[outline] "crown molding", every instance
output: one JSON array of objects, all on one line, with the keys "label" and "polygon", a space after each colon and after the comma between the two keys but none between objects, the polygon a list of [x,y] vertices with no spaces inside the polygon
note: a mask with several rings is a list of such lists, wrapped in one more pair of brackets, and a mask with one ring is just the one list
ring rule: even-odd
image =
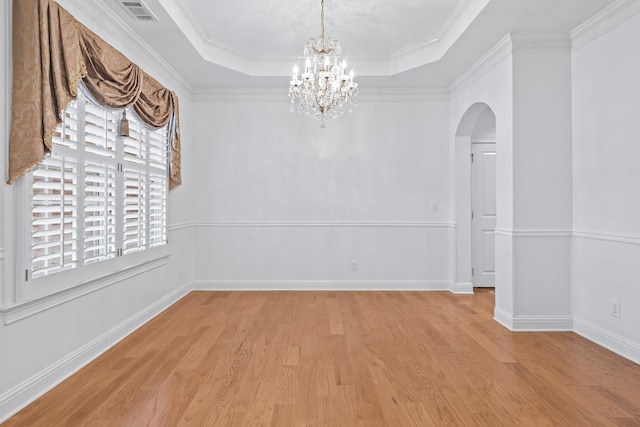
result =
[{"label": "crown molding", "polygon": [[449,91],[445,88],[405,88],[377,89],[374,88],[370,89],[359,89],[358,102],[445,102],[449,102]]},{"label": "crown molding", "polygon": [[[195,102],[228,103],[291,103],[285,86],[281,89],[240,89],[206,88],[195,89],[191,97],[191,101]],[[448,102],[449,98],[449,93],[447,89],[435,88],[381,88],[379,89],[365,89],[359,91],[358,98],[358,103],[381,102]]]},{"label": "crown molding", "polygon": [[[488,4],[492,0],[459,0],[453,10],[453,11],[446,20],[438,32],[436,38],[441,39],[445,38],[446,34],[455,31],[456,27],[462,26],[466,28]],[[465,20],[469,20],[469,22],[465,24]]]},{"label": "crown molding", "polygon": [[[389,76],[440,60],[459,38],[491,0],[466,0],[458,3],[435,37],[392,52],[388,55],[355,55],[347,58],[360,76]],[[251,76],[287,76],[292,64],[301,60],[300,55],[258,54],[241,49],[207,35],[199,25],[192,11],[183,0],[157,0],[196,50],[204,60]]]},{"label": "crown molding", "polygon": [[640,0],[617,0],[570,32],[574,48],[579,48],[607,33],[630,18],[640,13]]},{"label": "crown molding", "polygon": [[570,33],[538,33],[514,32],[510,34],[512,45],[512,51],[515,53],[547,53],[553,51],[570,51],[572,44]]},{"label": "crown molding", "polygon": [[448,89],[452,96],[453,96],[470,86],[494,67],[512,54],[512,42],[511,35],[507,35],[495,45],[469,68],[463,73],[450,85]]},{"label": "crown molding", "polygon": [[[445,22],[434,39],[427,40],[397,51],[391,53],[389,57],[389,67],[390,71],[389,75],[393,75],[437,61],[441,59],[474,21],[490,2],[492,0],[467,0],[457,4],[453,12]],[[358,74],[362,75],[362,71]]]},{"label": "crown molding", "polygon": [[191,101],[197,103],[289,103],[290,99],[287,93],[287,88],[283,86],[283,89],[236,89],[214,88],[196,88],[192,94]]},{"label": "crown molding", "polygon": [[[169,63],[165,60],[143,39],[136,33],[114,12],[100,0],[85,0],[80,2],[71,0],[55,0],[82,23],[112,44],[118,44],[117,49],[127,56],[141,58],[146,62],[154,65],[154,69],[150,74],[159,81],[169,86],[166,81],[179,85],[182,92],[190,93],[193,89],[192,85]],[[118,34],[119,38],[113,41],[113,34]],[[177,91],[176,87],[171,90]]]}]

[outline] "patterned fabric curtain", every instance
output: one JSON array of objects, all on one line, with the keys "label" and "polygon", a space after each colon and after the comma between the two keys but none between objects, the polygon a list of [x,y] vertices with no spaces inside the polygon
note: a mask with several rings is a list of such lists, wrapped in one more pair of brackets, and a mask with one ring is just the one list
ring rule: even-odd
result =
[{"label": "patterned fabric curtain", "polygon": [[173,189],[181,184],[179,107],[177,96],[139,68],[118,51],[77,21],[74,17],[52,0],[13,0],[13,74],[12,117],[9,146],[9,183],[40,163],[51,150],[52,132],[61,121],[60,113],[77,96],[80,79],[95,100],[106,107],[116,109],[132,107],[142,121],[154,129],[169,124],[171,155],[169,188]]}]

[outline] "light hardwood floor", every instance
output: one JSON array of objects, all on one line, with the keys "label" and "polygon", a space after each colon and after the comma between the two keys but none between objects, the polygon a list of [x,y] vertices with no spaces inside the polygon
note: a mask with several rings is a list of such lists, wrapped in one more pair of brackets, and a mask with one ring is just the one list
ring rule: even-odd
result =
[{"label": "light hardwood floor", "polygon": [[344,426],[348,427],[395,426],[640,426],[640,367],[572,333],[512,333],[492,320],[494,294],[482,291],[470,296],[433,292],[193,292],[8,421],[5,426]]}]

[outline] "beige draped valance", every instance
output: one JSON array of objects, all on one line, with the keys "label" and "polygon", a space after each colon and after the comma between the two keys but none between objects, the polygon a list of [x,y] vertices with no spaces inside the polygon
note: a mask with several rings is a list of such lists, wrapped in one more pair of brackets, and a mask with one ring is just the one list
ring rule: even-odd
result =
[{"label": "beige draped valance", "polygon": [[169,124],[170,134],[171,156],[169,188],[173,189],[181,184],[179,107],[177,96],[139,68],[122,54],[80,23],[64,9],[52,0],[13,0],[13,75],[12,114],[9,148],[9,183],[41,162],[46,154],[51,151],[52,132],[61,121],[60,112],[77,96],[80,79],[94,100],[106,107],[116,109],[132,107],[142,121],[155,129]]}]

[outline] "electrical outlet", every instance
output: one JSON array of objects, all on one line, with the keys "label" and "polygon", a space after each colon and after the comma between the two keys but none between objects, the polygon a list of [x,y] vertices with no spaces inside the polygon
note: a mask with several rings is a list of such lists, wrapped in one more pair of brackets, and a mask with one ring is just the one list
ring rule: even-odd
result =
[{"label": "electrical outlet", "polygon": [[351,270],[354,271],[358,270],[358,264],[357,260],[352,260],[351,265]]},{"label": "electrical outlet", "polygon": [[611,300],[610,303],[610,315],[616,318],[620,318],[621,316],[621,311],[620,302],[615,300]]},{"label": "electrical outlet", "polygon": [[431,208],[432,212],[436,212],[439,211],[439,207],[437,202],[432,202],[431,204]]}]

